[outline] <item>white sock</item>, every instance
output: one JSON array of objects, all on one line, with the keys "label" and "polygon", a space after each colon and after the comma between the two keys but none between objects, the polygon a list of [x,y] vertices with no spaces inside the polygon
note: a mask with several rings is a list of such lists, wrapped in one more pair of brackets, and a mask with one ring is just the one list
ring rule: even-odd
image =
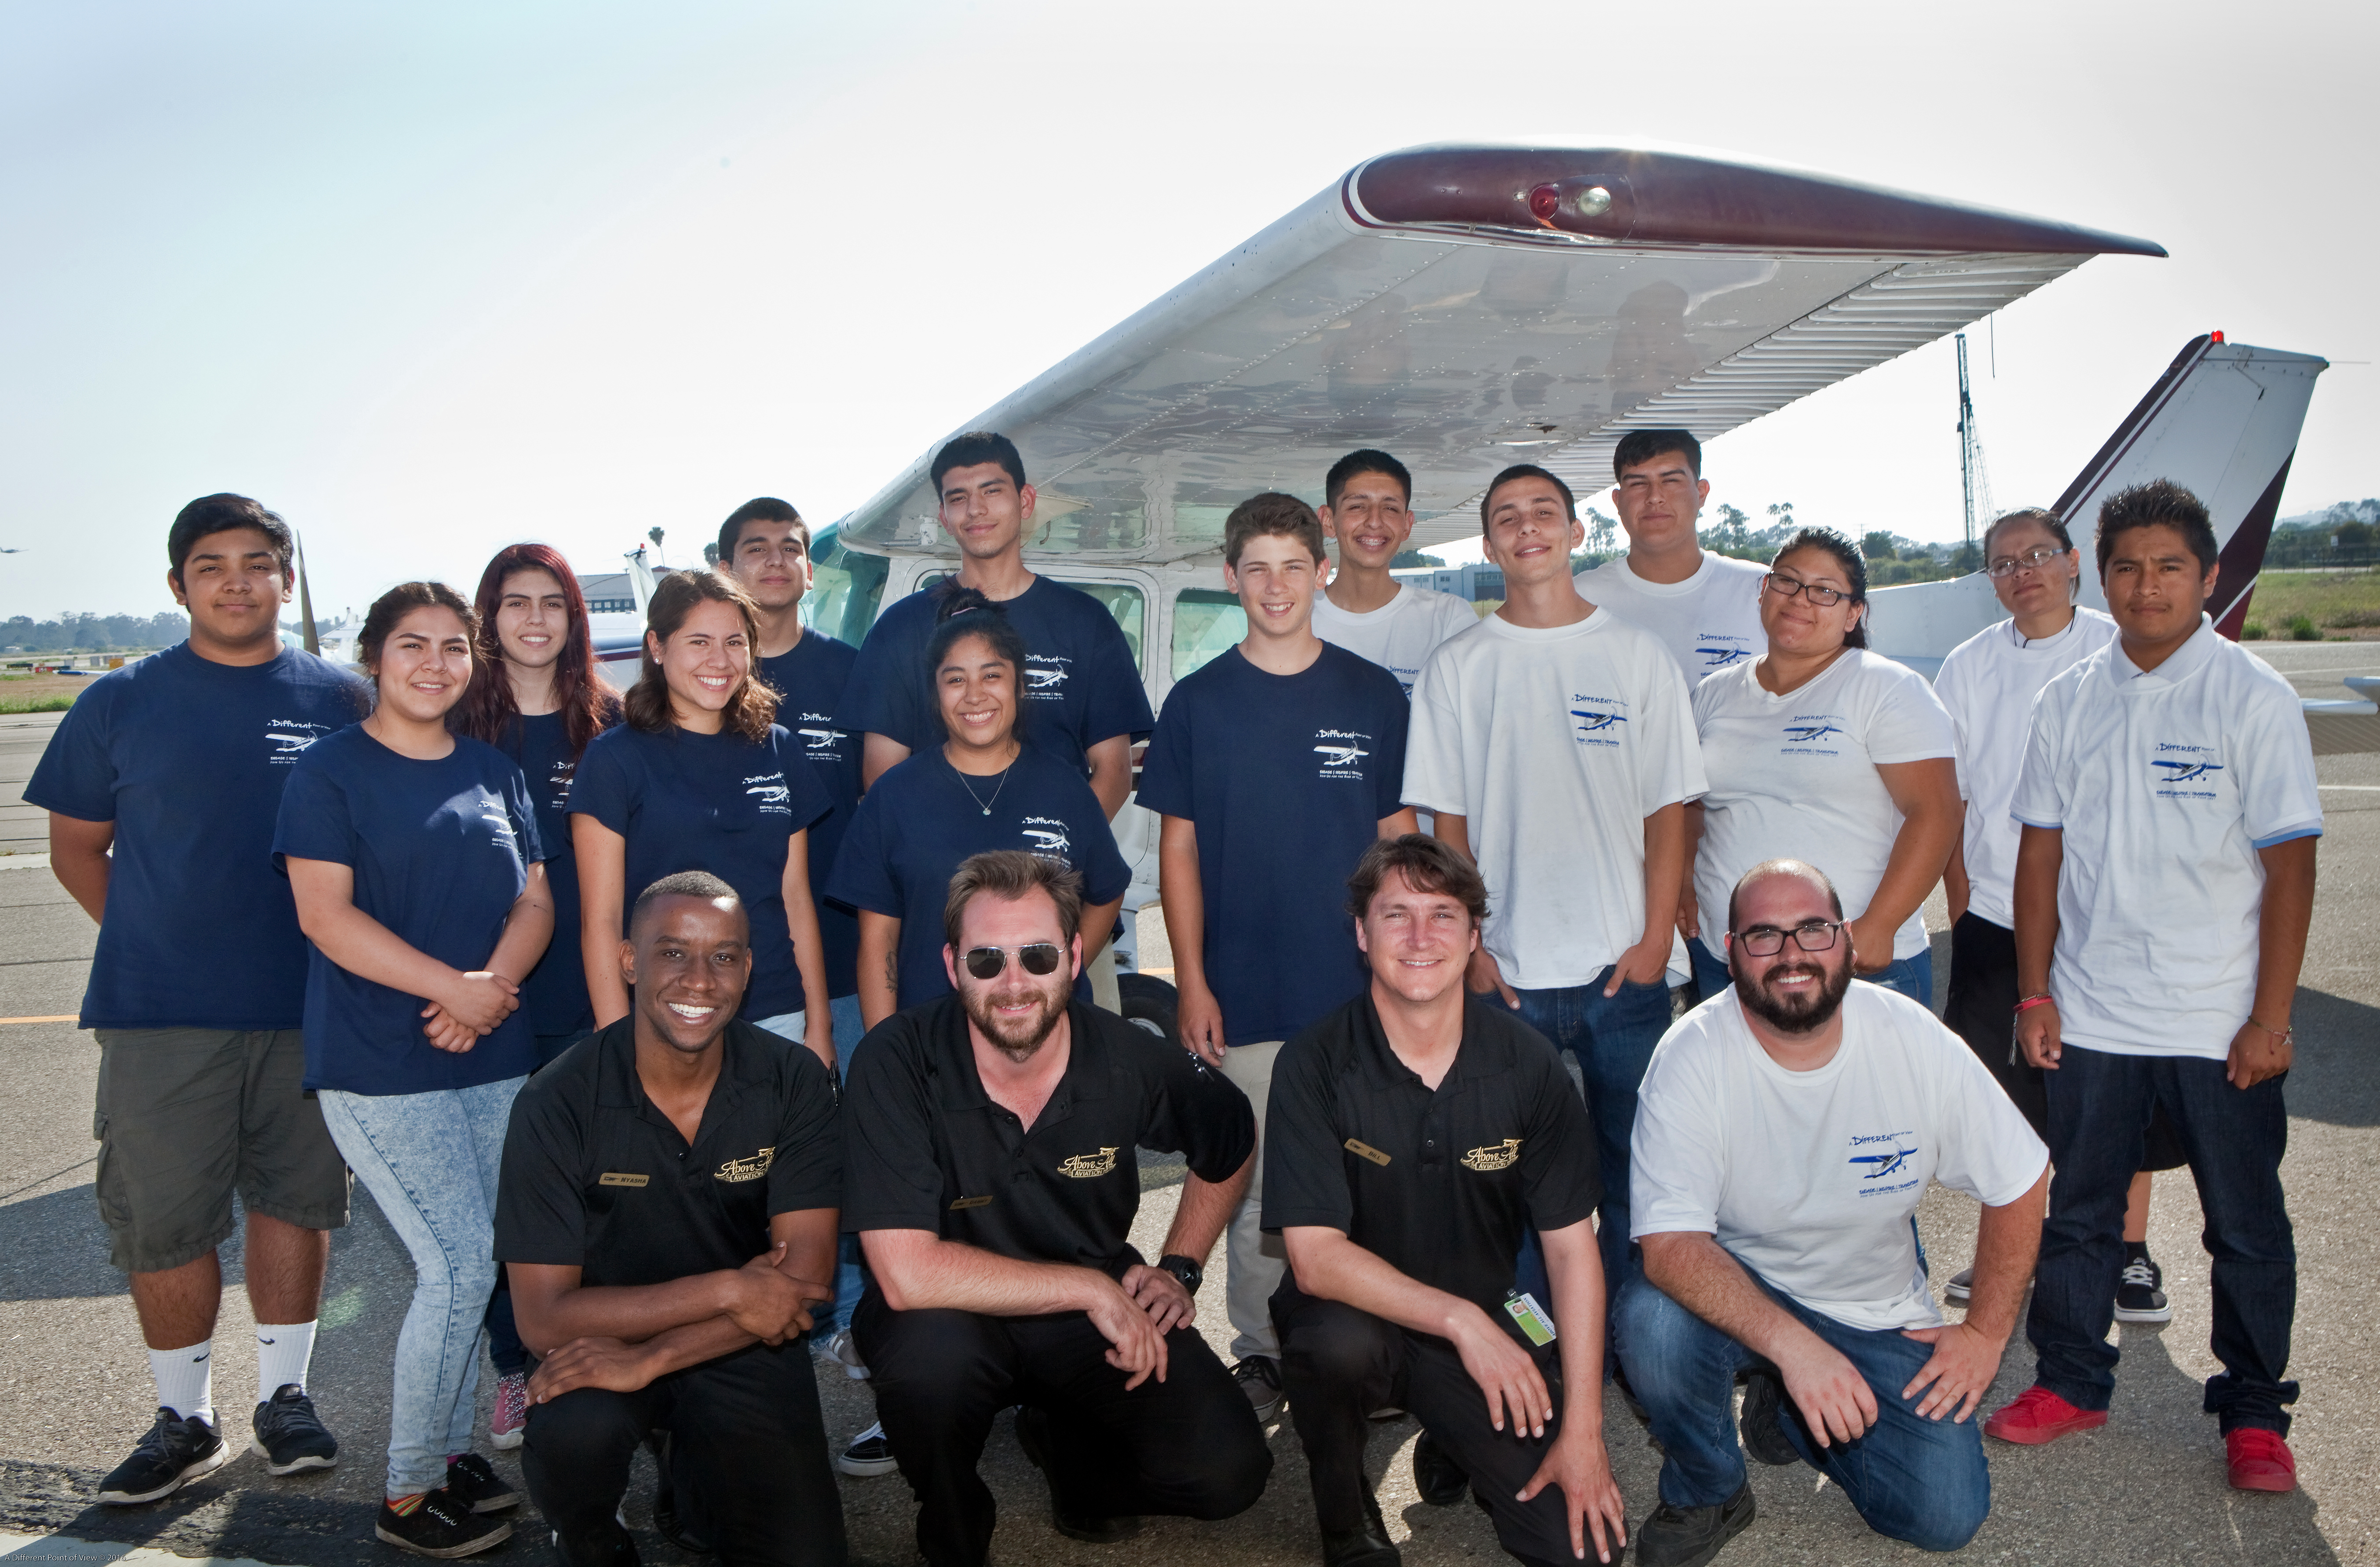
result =
[{"label": "white sock", "polygon": [[204,1417],[210,1425],[214,1423],[211,1384],[212,1340],[184,1348],[148,1352],[161,1405],[172,1409],[178,1418]]},{"label": "white sock", "polygon": [[302,1323],[275,1325],[259,1324],[255,1330],[257,1342],[259,1403],[268,1403],[282,1386],[294,1385],[304,1391],[316,1330],[314,1320]]}]

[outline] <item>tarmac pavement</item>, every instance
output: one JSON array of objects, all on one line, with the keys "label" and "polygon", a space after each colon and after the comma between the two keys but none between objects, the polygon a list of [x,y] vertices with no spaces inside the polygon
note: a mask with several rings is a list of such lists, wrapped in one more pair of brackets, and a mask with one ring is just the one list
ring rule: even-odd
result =
[{"label": "tarmac pavement", "polygon": [[[91,1107],[97,1053],[88,1035],[53,1018],[77,1012],[95,930],[42,867],[40,817],[16,800],[56,715],[0,719],[0,1561],[106,1560],[74,1540],[145,1545],[188,1557],[249,1558],[284,1567],[401,1559],[370,1537],[385,1453],[389,1366],[412,1274],[404,1250],[359,1187],[352,1224],[335,1236],[310,1387],[344,1446],[338,1468],[320,1476],[273,1481],[247,1453],[162,1504],[101,1509],[89,1498],[152,1418],[153,1392],[123,1279],[110,1268],[91,1195]],[[2151,1235],[2177,1315],[2164,1329],[2119,1328],[2123,1358],[2109,1427],[2038,1450],[1990,1444],[1996,1505],[1961,1561],[2380,1563],[2380,1351],[2362,1318],[2380,1264],[2372,1215],[2380,1165],[2380,755],[2320,759],[2327,820],[2313,935],[2295,1015],[2300,1037],[2286,1179],[2297,1230],[2301,1280],[2292,1371],[2304,1386],[2293,1433],[2301,1488],[2283,1498],[2229,1491],[2214,1419],[2199,1411],[2200,1382],[2211,1373],[2207,1268],[2194,1192],[2178,1176],[2157,1183]],[[1277,1468],[1257,1506],[1219,1524],[1159,1519],[1129,1545],[1095,1549],[1049,1528],[1045,1489],[1001,1421],[983,1466],[1002,1507],[997,1561],[1305,1567],[1319,1555],[1292,1411],[1270,1433]],[[1919,1553],[1869,1534],[1839,1492],[1808,1470],[1751,1467],[1760,1520],[1722,1553],[1730,1567],[1914,1562]],[[1421,1505],[1410,1479],[1413,1420],[1377,1425],[1369,1454],[1383,1510],[1411,1567],[1504,1561],[1479,1510]],[[914,1562],[908,1490],[895,1476],[841,1483],[855,1561]],[[243,1439],[254,1373],[236,1244],[227,1246],[215,1392],[231,1439]],[[2308,695],[2340,695],[2338,673],[2380,673],[2380,645],[2269,644],[2256,649]],[[1937,1187],[1920,1209],[1920,1230],[1938,1279],[1964,1265],[1973,1245],[1974,1204]],[[1658,1455],[1616,1402],[1604,1426],[1633,1525],[1653,1508]],[[1178,1194],[1179,1164],[1148,1160],[1137,1243],[1153,1256]],[[865,1389],[828,1365],[819,1379],[831,1434],[846,1438],[873,1418]],[[650,1532],[650,1470],[641,1457],[625,1511],[648,1562],[690,1561]],[[519,1530],[490,1562],[553,1560],[525,1505]],[[1985,1411],[2029,1384],[2033,1359],[2019,1332]],[[1226,1344],[1218,1250],[1200,1324],[1220,1353]],[[1161,965],[1161,931],[1151,909],[1143,954]]]}]

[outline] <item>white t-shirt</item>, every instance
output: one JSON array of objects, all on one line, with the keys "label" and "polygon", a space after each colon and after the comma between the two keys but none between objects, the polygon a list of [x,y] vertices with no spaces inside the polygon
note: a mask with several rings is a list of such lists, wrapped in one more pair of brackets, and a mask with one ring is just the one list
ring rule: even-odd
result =
[{"label": "white t-shirt", "polygon": [[1654,584],[1637,576],[1625,554],[1579,574],[1572,579],[1583,597],[1655,635],[1677,660],[1690,687],[1713,672],[1744,662],[1767,650],[1766,634],[1759,616],[1759,594],[1768,567],[1705,551],[1694,573],[1678,584]]},{"label": "white t-shirt", "polygon": [[1421,669],[1439,645],[1475,626],[1479,618],[1470,603],[1452,595],[1400,583],[1396,595],[1378,610],[1356,613],[1342,610],[1330,602],[1326,592],[1316,592],[1311,626],[1318,638],[1391,671],[1409,697]]},{"label": "white t-shirt", "polygon": [[2219,635],[2202,618],[2202,626],[2155,672],[2141,673],[2115,642],[2051,682],[2035,702],[2028,754],[2010,809],[2021,823],[2063,830],[2058,930],[2050,982],[2066,1042],[2113,1053],[2222,1059],[2252,1005],[2259,951],[2258,914],[2265,876],[2256,850],[2324,830],[2309,735],[2299,699],[2284,677]]},{"label": "white t-shirt", "polygon": [[1678,1020],[1657,1047],[1641,1085],[1631,1148],[1631,1238],[1663,1233],[1706,1233],[1748,1269],[1808,1308],[1856,1328],[1878,1330],[1941,1324],[1918,1254],[1911,1220],[1931,1179],[1996,1207],[2023,1197],[2047,1166],[2047,1149],[1971,1050],[1915,1001],[1856,979],[1842,1001],[1843,1037],[1834,1058],[1812,1072],[1787,1071],[1754,1038],[1732,988]]},{"label": "white t-shirt", "polygon": [[[1956,756],[1950,718],[1922,675],[1867,650],[1853,649],[1793,693],[1773,697],[1755,679],[1756,660],[1715,673],[1694,688],[1694,710],[1710,784],[1694,878],[1705,945],[1718,955],[1730,891],[1745,870],[1772,857],[1800,858],[1826,872],[1840,893],[1847,920],[1861,917],[1882,878],[1902,819],[1876,768],[1879,765]],[[1892,956],[1907,959],[1926,948],[1923,913],[1913,913],[1896,932]]]},{"label": "white t-shirt", "polygon": [[2068,626],[2054,636],[2027,642],[2010,619],[1998,622],[1957,647],[1944,661],[1935,681],[1935,693],[1951,718],[1956,737],[1961,794],[1965,802],[1962,857],[1971,887],[1970,912],[2004,929],[2013,929],[2012,889],[2021,830],[2008,811],[2023,765],[2034,699],[2049,681],[2117,638],[2116,624],[2106,613],[2079,606]]},{"label": "white t-shirt", "polygon": [[1533,990],[1585,985],[1645,935],[1644,819],[1665,806],[1701,796],[1705,784],[1684,680],[1651,635],[1599,611],[1581,622],[1557,628],[1521,628],[1492,613],[1435,652],[1415,686],[1402,794],[1408,804],[1465,818],[1472,851],[1488,885],[1490,911],[1482,938],[1512,986]]}]

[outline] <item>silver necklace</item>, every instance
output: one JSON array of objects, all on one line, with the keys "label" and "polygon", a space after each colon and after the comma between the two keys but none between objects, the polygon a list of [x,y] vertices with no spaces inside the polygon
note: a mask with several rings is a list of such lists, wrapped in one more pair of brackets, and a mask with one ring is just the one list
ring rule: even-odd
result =
[{"label": "silver necklace", "polygon": [[989,801],[977,794],[968,779],[968,775],[953,767],[953,771],[971,796],[980,808],[982,815],[989,817],[1000,793],[1004,789],[1005,780],[1013,769],[1016,757],[1013,755],[1010,764],[1004,768]]}]

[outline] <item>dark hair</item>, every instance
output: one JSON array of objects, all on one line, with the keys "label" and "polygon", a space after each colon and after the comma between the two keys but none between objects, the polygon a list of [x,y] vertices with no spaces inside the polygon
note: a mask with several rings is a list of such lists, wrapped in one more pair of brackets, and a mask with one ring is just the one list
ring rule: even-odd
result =
[{"label": "dark hair", "polygon": [[2065,521],[2053,511],[2037,507],[2026,507],[2004,514],[1995,518],[1986,527],[1980,541],[1980,552],[1985,565],[1990,562],[1993,537],[2002,527],[2025,522],[2034,523],[2050,532],[2057,541],[2061,550],[2070,552],[2074,548]]},{"label": "dark hair", "polygon": [[1234,507],[1226,519],[1224,537],[1224,563],[1235,568],[1250,539],[1274,535],[1293,539],[1307,548],[1318,566],[1327,558],[1326,537],[1314,509],[1296,496],[1269,491],[1252,497]]},{"label": "dark hair", "polygon": [[1028,483],[1020,452],[1009,438],[995,431],[965,432],[942,445],[930,465],[930,481],[938,504],[943,479],[953,469],[998,463],[1020,490]]},{"label": "dark hair", "polygon": [[2100,507],[2095,549],[2098,569],[2104,577],[2117,539],[2124,533],[2151,526],[2170,526],[2183,537],[2203,573],[2219,564],[2219,547],[2208,512],[2203,503],[2189,490],[2168,480],[2155,480],[2127,488],[2109,497]]},{"label": "dark hair", "polygon": [[1345,487],[1354,478],[1365,473],[1378,473],[1394,480],[1404,492],[1406,503],[1410,505],[1413,491],[1412,476],[1405,465],[1390,454],[1377,449],[1364,448],[1347,454],[1333,463],[1326,477],[1326,504],[1335,507]]},{"label": "dark hair", "polygon": [[808,526],[795,507],[783,500],[772,497],[759,497],[745,503],[729,515],[720,528],[716,546],[718,565],[722,569],[732,569],[732,557],[740,543],[741,532],[746,524],[758,521],[791,523],[807,556],[811,547],[811,535]]},{"label": "dark hair", "polygon": [[1743,873],[1730,890],[1728,911],[1729,933],[1733,933],[1737,924],[1740,895],[1743,888],[1755,879],[1776,874],[1791,874],[1815,881],[1825,891],[1828,898],[1833,917],[1839,920],[1843,917],[1843,906],[1839,893],[1828,876],[1807,862],[1789,857],[1778,857],[1758,863]]},{"label": "dark hair", "polygon": [[1360,924],[1388,875],[1398,872],[1415,891],[1453,896],[1464,905],[1475,927],[1482,926],[1489,912],[1485,880],[1468,858],[1434,837],[1414,832],[1370,844],[1348,881],[1347,911]]},{"label": "dark hair", "polygon": [[478,623],[478,655],[469,687],[450,721],[456,732],[498,746],[520,718],[495,623],[505,584],[513,575],[534,570],[551,576],[561,588],[567,625],[566,640],[555,665],[554,690],[573,760],[579,759],[593,737],[620,720],[620,698],[597,673],[585,598],[575,575],[559,553],[543,543],[523,542],[500,550],[484,570],[474,599]]},{"label": "dark hair", "polygon": [[1573,492],[1565,481],[1547,468],[1532,464],[1515,464],[1500,472],[1484,492],[1480,504],[1480,516],[1484,532],[1488,522],[1492,499],[1496,492],[1509,482],[1526,478],[1537,478],[1550,482],[1561,496],[1568,514],[1575,520],[1577,504]]},{"label": "dark hair", "polygon": [[169,570],[176,586],[181,586],[186,561],[199,541],[212,533],[244,528],[263,534],[278,562],[285,584],[294,579],[293,562],[295,545],[292,531],[283,518],[249,497],[225,492],[201,497],[184,506],[170,527],[168,541]]},{"label": "dark hair", "polygon": [[[688,570],[668,572],[658,580],[648,607],[648,640],[642,651],[639,678],[625,698],[625,718],[629,726],[649,733],[666,733],[675,727],[665,676],[651,650],[651,639],[666,644],[700,602],[721,602],[735,606],[744,621],[752,660],[757,665],[759,638],[757,610],[748,595],[731,577],[712,570]],[[754,743],[764,740],[774,719],[779,697],[748,667],[746,678],[731,697],[722,714],[723,728]]]},{"label": "dark hair", "polygon": [[735,904],[738,916],[745,918],[748,934],[748,915],[738,894],[729,883],[710,872],[687,869],[661,878],[645,888],[635,899],[627,927],[632,940],[650,905],[670,897],[686,897],[708,901],[724,901]]},{"label": "dark hair", "polygon": [[461,620],[466,635],[476,644],[480,618],[470,603],[445,583],[431,581],[416,581],[400,584],[387,590],[370,605],[358,638],[358,662],[377,678],[377,668],[384,641],[408,612],[416,608],[435,607],[451,611]]},{"label": "dark hair", "polygon": [[1006,901],[1017,901],[1038,889],[1048,893],[1055,905],[1063,941],[1071,942],[1078,932],[1082,905],[1081,875],[1055,857],[1014,849],[978,853],[961,862],[951,881],[943,918],[946,942],[958,949],[965,909],[979,893]]},{"label": "dark hair", "polygon": [[1691,432],[1682,429],[1633,430],[1623,435],[1615,447],[1612,459],[1615,480],[1624,469],[1640,465],[1673,452],[1684,455],[1694,477],[1701,478],[1701,444]]},{"label": "dark hair", "polygon": [[952,649],[964,638],[983,638],[995,656],[1010,663],[1021,686],[1026,665],[1026,649],[1021,634],[1007,617],[1003,608],[978,590],[959,586],[953,577],[933,591],[937,624],[925,652],[924,668],[929,683],[936,681],[938,672]]},{"label": "dark hair", "polygon": [[[1771,570],[1788,555],[1804,549],[1816,548],[1835,557],[1851,587],[1849,597],[1855,606],[1867,603],[1867,576],[1864,556],[1858,545],[1847,536],[1833,528],[1818,526],[1805,526],[1799,528],[1772,556]],[[1868,645],[1864,617],[1855,616],[1844,638],[1844,646],[1864,650]]]}]

